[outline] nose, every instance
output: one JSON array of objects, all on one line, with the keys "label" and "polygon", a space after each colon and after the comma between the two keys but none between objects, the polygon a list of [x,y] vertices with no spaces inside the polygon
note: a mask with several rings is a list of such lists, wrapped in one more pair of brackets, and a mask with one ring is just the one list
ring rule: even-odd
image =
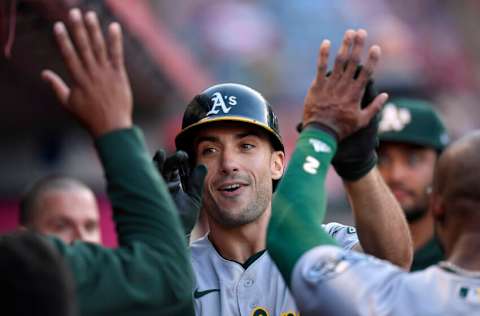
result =
[{"label": "nose", "polygon": [[221,160],[221,172],[224,174],[229,174],[237,172],[239,169],[239,155],[235,155],[237,154],[232,150],[228,148],[226,148],[226,149],[222,151]]},{"label": "nose", "polygon": [[405,180],[408,176],[407,168],[400,162],[398,161],[393,161],[388,168],[388,170],[386,178],[387,183],[391,182],[392,183],[396,183],[405,181]]}]

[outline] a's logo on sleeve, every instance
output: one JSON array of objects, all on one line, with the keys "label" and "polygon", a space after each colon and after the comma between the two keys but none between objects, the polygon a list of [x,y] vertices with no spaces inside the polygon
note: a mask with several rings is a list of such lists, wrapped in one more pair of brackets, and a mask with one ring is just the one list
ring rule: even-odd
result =
[{"label": "a's logo on sleeve", "polygon": [[331,151],[331,149],[327,144],[320,140],[314,138],[310,138],[309,141],[309,142],[313,147],[315,151],[315,152],[319,152],[330,153]]},{"label": "a's logo on sleeve", "polygon": [[[215,92],[211,98],[213,102],[212,108],[210,110],[206,115],[208,116],[213,114],[217,114],[221,111],[226,114],[231,110],[232,106],[236,105],[237,104],[237,100],[236,96],[224,96],[219,92]],[[227,106],[227,102],[228,104],[230,106]]]},{"label": "a's logo on sleeve", "polygon": [[379,126],[379,132],[400,131],[405,128],[406,125],[410,123],[411,119],[411,114],[409,110],[404,108],[400,108],[396,107],[393,103],[388,103],[384,108],[381,120]]}]

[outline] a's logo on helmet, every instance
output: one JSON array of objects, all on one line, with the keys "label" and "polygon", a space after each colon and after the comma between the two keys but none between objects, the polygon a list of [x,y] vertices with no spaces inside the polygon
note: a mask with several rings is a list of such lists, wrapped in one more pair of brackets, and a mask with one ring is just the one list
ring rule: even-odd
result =
[{"label": "a's logo on helmet", "polygon": [[400,131],[405,128],[405,126],[411,122],[411,114],[409,110],[404,108],[398,108],[392,103],[388,103],[384,108],[382,118],[379,125],[379,131],[380,133],[392,131]]},{"label": "a's logo on helmet", "polygon": [[[231,110],[232,106],[236,105],[237,101],[236,96],[224,96],[219,92],[215,92],[211,98],[213,102],[212,108],[210,110],[206,115],[207,116],[215,114],[217,114],[221,111],[226,114]],[[229,106],[229,108],[225,102],[226,100]]]}]

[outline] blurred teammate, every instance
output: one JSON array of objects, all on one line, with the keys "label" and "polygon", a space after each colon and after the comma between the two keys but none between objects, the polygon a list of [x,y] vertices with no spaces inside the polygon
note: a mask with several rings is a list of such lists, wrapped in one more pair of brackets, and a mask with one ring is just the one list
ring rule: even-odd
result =
[{"label": "blurred teammate", "polygon": [[428,102],[414,99],[398,99],[389,102],[383,109],[379,130],[380,145],[378,151],[379,158],[378,167],[385,181],[390,188],[404,210],[409,226],[412,237],[414,249],[414,256],[411,271],[423,269],[443,259],[443,251],[438,240],[434,235],[433,215],[428,211],[428,202],[435,165],[438,156],[448,143],[448,137],[444,124]]},{"label": "blurred teammate", "polygon": [[69,246],[52,237],[52,243],[63,256],[73,274],[81,315],[190,315],[194,314],[192,293],[193,277],[183,231],[175,206],[164,183],[156,170],[148,154],[141,131],[132,124],[133,101],[130,87],[124,64],[122,34],[119,23],[109,24],[107,44],[104,38],[96,14],[90,11],[84,15],[77,9],[70,11],[68,18],[69,33],[63,22],[57,22],[54,27],[54,34],[70,78],[70,86],[54,72],[46,69],[41,75],[51,86],[63,107],[75,116],[91,135],[104,170],[107,183],[107,190],[113,209],[119,244],[118,249],[109,249],[90,243],[76,242]]},{"label": "blurred teammate", "polygon": [[55,236],[67,243],[71,243],[76,240],[101,244],[101,236],[99,223],[100,218],[97,201],[93,192],[86,185],[75,179],[62,176],[50,176],[37,181],[23,197],[20,204],[20,213],[19,220],[21,225],[25,227],[36,231],[43,234],[47,234]]},{"label": "blurred teammate", "polygon": [[[209,88],[193,99],[185,111],[181,130],[176,139],[177,148],[188,152],[193,164],[205,164],[209,170],[204,183],[204,195],[202,207],[208,219],[210,230],[208,235],[192,243],[192,260],[196,278],[194,296],[197,315],[296,315],[298,310],[285,284],[265,248],[266,229],[271,215],[271,200],[274,187],[283,175],[285,160],[283,145],[278,130],[278,121],[269,104],[257,91],[239,84],[221,84]],[[344,178],[354,212],[361,243],[365,251],[390,260],[405,267],[409,267],[411,258],[410,240],[407,226],[399,206],[374,167],[377,159],[372,155],[377,129],[367,129],[367,135],[356,135],[364,145],[360,150],[347,143],[343,150],[352,153],[337,160],[337,170]],[[357,94],[343,96],[359,103],[379,55],[378,49],[373,49],[358,81],[338,81],[340,73],[347,72],[354,76],[366,36],[366,31],[347,31],[332,76],[331,94],[340,95],[355,85]],[[348,249],[358,246],[354,229],[335,223],[331,223],[322,227],[344,247]],[[375,109],[385,101],[386,95],[381,95],[372,102]],[[290,247],[290,235],[284,235],[281,240],[286,250]],[[320,101],[324,95],[314,93],[309,95],[312,102]],[[313,173],[317,167],[314,160],[305,162]],[[327,149],[322,143],[313,142],[313,146],[319,151]],[[302,194],[296,187],[291,187],[292,194]],[[317,187],[311,186],[308,191],[317,193]],[[347,62],[349,67],[345,69],[339,63]],[[371,120],[364,117],[366,126]]]},{"label": "blurred teammate", "polygon": [[[409,273],[390,263],[358,252],[343,249],[320,228],[325,214],[326,198],[324,185],[328,168],[341,142],[363,124],[362,117],[369,116],[370,111],[360,110],[360,105],[328,95],[328,83],[330,79],[320,72],[310,91],[318,91],[325,98],[317,98],[317,103],[305,102],[304,117],[311,117],[299,139],[284,178],[280,184],[273,202],[271,219],[268,231],[268,250],[291,289],[302,315],[480,315],[480,254],[477,250],[480,245],[480,179],[478,175],[480,155],[480,130],[452,144],[440,157],[434,177],[430,206],[439,238],[445,250],[447,261],[415,273]],[[311,143],[322,143],[323,150],[317,150]],[[312,161],[316,162],[313,171],[309,166]],[[284,236],[288,236],[288,247],[285,246]],[[319,69],[326,62],[322,59]],[[371,111],[379,109],[370,107]]]},{"label": "blurred teammate", "polygon": [[75,289],[70,272],[67,268],[63,259],[48,242],[35,233],[27,231],[22,231],[0,236],[0,296],[2,300],[1,315],[22,316],[73,316],[78,315],[75,294]]}]

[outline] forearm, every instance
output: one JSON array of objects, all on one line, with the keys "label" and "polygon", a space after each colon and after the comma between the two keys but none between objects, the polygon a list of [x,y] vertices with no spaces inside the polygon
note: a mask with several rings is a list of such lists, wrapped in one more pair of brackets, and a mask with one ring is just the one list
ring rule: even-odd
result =
[{"label": "forearm", "polygon": [[[307,129],[300,136],[286,172],[278,187],[272,203],[272,215],[269,225],[267,237],[267,245],[269,252],[289,285],[291,273],[296,263],[304,253],[314,247],[324,244],[335,244],[335,241],[328,236],[321,227],[325,213],[326,203],[326,193],[324,184],[329,165],[336,149],[336,142],[332,137],[318,130]],[[312,142],[316,143],[316,147],[312,146]]]},{"label": "forearm", "polygon": [[141,131],[135,128],[118,130],[107,134],[96,140],[95,144],[100,158],[104,167],[108,193],[114,213],[114,218],[120,246],[128,245],[133,242],[143,242],[153,247],[161,247],[165,244],[186,247],[176,209],[164,182],[156,170],[146,149]]},{"label": "forearm", "polygon": [[344,183],[353,212],[357,230],[361,245],[364,252],[389,261],[408,270],[412,261],[412,243],[406,219],[400,206],[387,186],[376,168],[373,168],[367,175],[356,181]]}]

